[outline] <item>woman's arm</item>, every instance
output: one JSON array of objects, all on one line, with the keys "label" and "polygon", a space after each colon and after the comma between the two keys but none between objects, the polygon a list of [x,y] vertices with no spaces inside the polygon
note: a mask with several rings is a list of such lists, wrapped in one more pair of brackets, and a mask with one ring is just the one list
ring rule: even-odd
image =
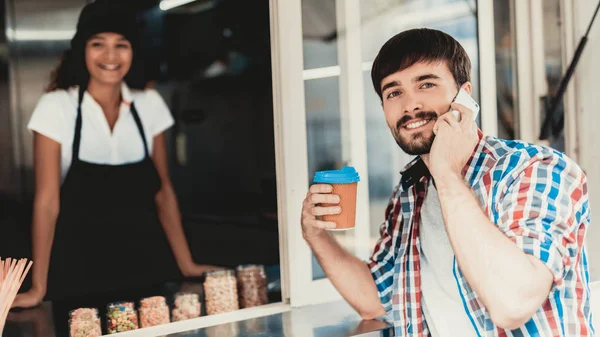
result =
[{"label": "woman's arm", "polygon": [[161,180],[162,185],[160,190],[156,196],[156,202],[159,218],[172,250],[179,268],[184,276],[198,276],[207,271],[218,268],[217,267],[205,265],[198,265],[193,261],[186,237],[183,230],[181,217],[177,200],[169,177],[167,159],[166,144],[164,132],[154,136],[152,158]]},{"label": "woman's arm", "polygon": [[60,175],[61,145],[57,142],[36,132],[34,138],[35,195],[33,209],[32,234],[33,261],[32,276],[32,287],[28,292],[17,295],[12,307],[33,307],[41,302],[47,290],[47,282],[51,251],[54,238],[55,228],[60,206]]}]

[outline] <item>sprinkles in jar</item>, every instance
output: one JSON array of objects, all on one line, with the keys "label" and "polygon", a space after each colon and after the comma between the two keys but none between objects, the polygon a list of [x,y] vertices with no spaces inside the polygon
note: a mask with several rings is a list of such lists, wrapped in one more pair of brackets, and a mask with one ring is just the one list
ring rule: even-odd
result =
[{"label": "sprinkles in jar", "polygon": [[73,310],[69,313],[69,333],[70,337],[97,337],[102,335],[101,324],[98,312],[98,310],[94,308],[81,308]]},{"label": "sprinkles in jar", "polygon": [[239,304],[241,308],[246,308],[264,305],[268,303],[267,284],[266,274],[263,265],[242,265],[237,268],[237,277],[239,300]]},{"label": "sprinkles in jar", "polygon": [[142,328],[155,326],[170,323],[169,309],[166,303],[166,299],[161,296],[153,296],[155,297],[150,297],[140,300],[139,312],[140,316],[140,324]]},{"label": "sprinkles in jar", "polygon": [[216,314],[238,310],[239,309],[236,277],[233,270],[220,270],[207,273],[204,285],[206,310],[208,315]]},{"label": "sprinkles in jar", "polygon": [[201,314],[201,305],[199,295],[194,293],[177,293],[175,296],[174,307],[172,311],[173,321],[176,322],[199,317]]}]

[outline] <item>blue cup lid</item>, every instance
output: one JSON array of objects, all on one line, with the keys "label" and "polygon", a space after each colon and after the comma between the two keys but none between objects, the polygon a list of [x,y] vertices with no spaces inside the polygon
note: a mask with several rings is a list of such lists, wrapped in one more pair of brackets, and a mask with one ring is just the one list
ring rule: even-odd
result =
[{"label": "blue cup lid", "polygon": [[316,172],[313,180],[315,183],[336,184],[349,184],[359,182],[360,178],[358,172],[353,167],[346,166],[339,170],[334,170],[322,171]]}]

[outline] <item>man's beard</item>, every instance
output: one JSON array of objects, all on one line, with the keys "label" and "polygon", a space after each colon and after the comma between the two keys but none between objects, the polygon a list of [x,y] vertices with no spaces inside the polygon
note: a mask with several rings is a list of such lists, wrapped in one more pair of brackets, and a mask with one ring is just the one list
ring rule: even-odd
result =
[{"label": "man's beard", "polygon": [[413,119],[429,119],[431,124],[436,122],[438,115],[433,111],[424,111],[416,114],[414,118],[407,115],[398,120],[395,127],[390,127],[391,130],[396,142],[404,152],[410,155],[420,155],[427,154],[430,152],[435,136],[432,131],[431,135],[427,135],[421,132],[410,135],[403,135],[402,133],[403,125]]}]

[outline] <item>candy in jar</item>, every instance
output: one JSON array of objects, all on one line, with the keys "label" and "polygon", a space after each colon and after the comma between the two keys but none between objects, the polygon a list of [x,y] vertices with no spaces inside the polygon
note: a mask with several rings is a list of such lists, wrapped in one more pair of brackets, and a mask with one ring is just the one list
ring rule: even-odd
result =
[{"label": "candy in jar", "polygon": [[204,284],[205,300],[206,310],[208,315],[209,315],[233,311],[239,309],[236,278],[233,270],[220,270],[207,273]]},{"label": "candy in jar", "polygon": [[262,265],[242,265],[237,268],[237,276],[239,300],[239,304],[241,308],[246,308],[264,305],[268,303],[266,274]]},{"label": "candy in jar", "polygon": [[174,322],[179,321],[195,318],[199,317],[201,313],[201,306],[198,294],[192,293],[176,293],[175,298],[174,307],[172,311],[173,319]]},{"label": "candy in jar", "polygon": [[137,313],[134,307],[134,302],[118,302],[116,303],[112,303],[107,306],[107,330],[109,334],[120,332],[129,331],[138,329],[138,322]]},{"label": "candy in jar", "polygon": [[140,300],[139,312],[140,316],[140,324],[142,328],[154,326],[164,324],[170,324],[169,309],[166,303],[166,299],[161,296],[153,296],[155,297],[150,297]]},{"label": "candy in jar", "polygon": [[98,310],[94,308],[80,308],[74,310],[69,313],[70,318],[69,321],[69,329],[70,337],[97,337],[102,334],[101,329],[101,324],[98,312]]}]

